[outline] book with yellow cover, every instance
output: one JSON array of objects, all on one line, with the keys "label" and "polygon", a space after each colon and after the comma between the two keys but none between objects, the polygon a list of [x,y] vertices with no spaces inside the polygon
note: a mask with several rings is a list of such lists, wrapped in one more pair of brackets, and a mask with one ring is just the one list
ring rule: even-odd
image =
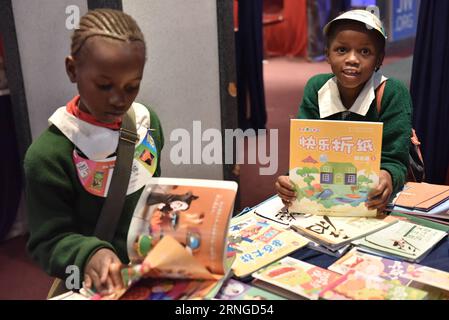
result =
[{"label": "book with yellow cover", "polygon": [[229,231],[228,257],[235,256],[235,259],[232,268],[234,275],[240,278],[248,276],[253,272],[307,245],[308,240],[294,231],[282,227],[267,219],[258,216],[254,214],[247,214],[232,219]]},{"label": "book with yellow cover", "polygon": [[365,205],[369,191],[377,184],[379,179],[383,124],[375,122],[364,122],[292,119],[290,129],[290,156],[289,175],[297,193],[297,198],[289,210],[305,214],[336,216],[376,216],[376,210],[368,210]]}]

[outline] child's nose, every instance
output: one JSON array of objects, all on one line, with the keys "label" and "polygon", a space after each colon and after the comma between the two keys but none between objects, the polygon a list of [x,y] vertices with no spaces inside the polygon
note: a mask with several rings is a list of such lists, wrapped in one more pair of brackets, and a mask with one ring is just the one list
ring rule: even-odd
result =
[{"label": "child's nose", "polygon": [[125,96],[122,92],[115,90],[111,93],[109,100],[109,103],[116,108],[118,108],[119,109],[124,107],[125,105]]},{"label": "child's nose", "polygon": [[354,64],[358,64],[359,62],[359,60],[357,54],[354,50],[350,51],[349,50],[346,61],[348,63]]}]

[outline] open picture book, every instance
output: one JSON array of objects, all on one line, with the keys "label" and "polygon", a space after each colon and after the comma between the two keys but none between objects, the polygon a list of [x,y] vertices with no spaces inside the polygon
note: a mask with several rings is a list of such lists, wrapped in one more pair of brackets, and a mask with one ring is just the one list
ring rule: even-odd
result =
[{"label": "open picture book", "polygon": [[294,186],[297,196],[289,211],[305,214],[336,216],[376,216],[376,210],[368,210],[365,205],[369,191],[379,182],[383,124],[375,122],[364,122],[292,119],[290,126],[290,154],[289,177]]},{"label": "open picture book", "polygon": [[214,295],[214,288],[219,289],[219,284],[229,276],[231,262],[227,257],[227,236],[237,190],[237,183],[228,181],[170,178],[152,178],[144,188],[135,208],[128,232],[127,247],[130,264],[121,270],[125,288],[101,299],[135,299],[166,300],[203,298],[210,294]]}]

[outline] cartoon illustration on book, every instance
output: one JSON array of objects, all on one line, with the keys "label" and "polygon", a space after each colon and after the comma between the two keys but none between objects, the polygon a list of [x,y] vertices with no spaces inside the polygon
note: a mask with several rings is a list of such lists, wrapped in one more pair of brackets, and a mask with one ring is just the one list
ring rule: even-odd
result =
[{"label": "cartoon illustration on book", "polygon": [[290,170],[289,175],[297,193],[297,199],[289,211],[307,214],[343,216],[375,216],[375,210],[370,211],[364,206],[370,189],[376,185],[379,179],[382,130],[382,123],[318,120],[303,120],[295,119],[291,121],[290,152]]},{"label": "cartoon illustration on book", "polygon": [[236,257],[232,267],[235,277],[246,277],[251,273],[272,262],[306,245],[308,240],[292,230],[289,230],[276,225],[268,220],[252,214],[248,214],[233,219],[229,229],[228,240],[227,257]]}]

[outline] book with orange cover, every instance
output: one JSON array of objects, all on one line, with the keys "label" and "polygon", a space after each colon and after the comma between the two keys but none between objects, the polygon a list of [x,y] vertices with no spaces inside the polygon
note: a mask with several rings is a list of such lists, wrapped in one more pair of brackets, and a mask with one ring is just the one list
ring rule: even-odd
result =
[{"label": "book with orange cover", "polygon": [[292,119],[290,127],[290,153],[289,176],[297,194],[297,198],[292,204],[288,211],[305,214],[353,217],[373,217],[377,215],[377,210],[369,210],[365,205],[369,191],[378,183],[379,178],[382,143],[383,123],[344,121]]},{"label": "book with orange cover", "polygon": [[144,188],[135,208],[128,232],[127,248],[130,264],[121,270],[124,288],[104,297],[93,295],[92,299],[118,299],[122,297],[128,299],[135,297],[149,299],[189,299],[204,298],[216,288],[218,292],[220,283],[230,275],[230,267],[232,263],[227,256],[227,236],[238,185],[232,181],[171,178],[152,178]]},{"label": "book with orange cover", "polygon": [[403,191],[399,194],[395,202],[395,205],[416,210],[426,211],[425,212],[429,211],[443,202],[449,199],[449,186],[432,184],[426,183],[422,183],[408,182],[405,186]]}]

